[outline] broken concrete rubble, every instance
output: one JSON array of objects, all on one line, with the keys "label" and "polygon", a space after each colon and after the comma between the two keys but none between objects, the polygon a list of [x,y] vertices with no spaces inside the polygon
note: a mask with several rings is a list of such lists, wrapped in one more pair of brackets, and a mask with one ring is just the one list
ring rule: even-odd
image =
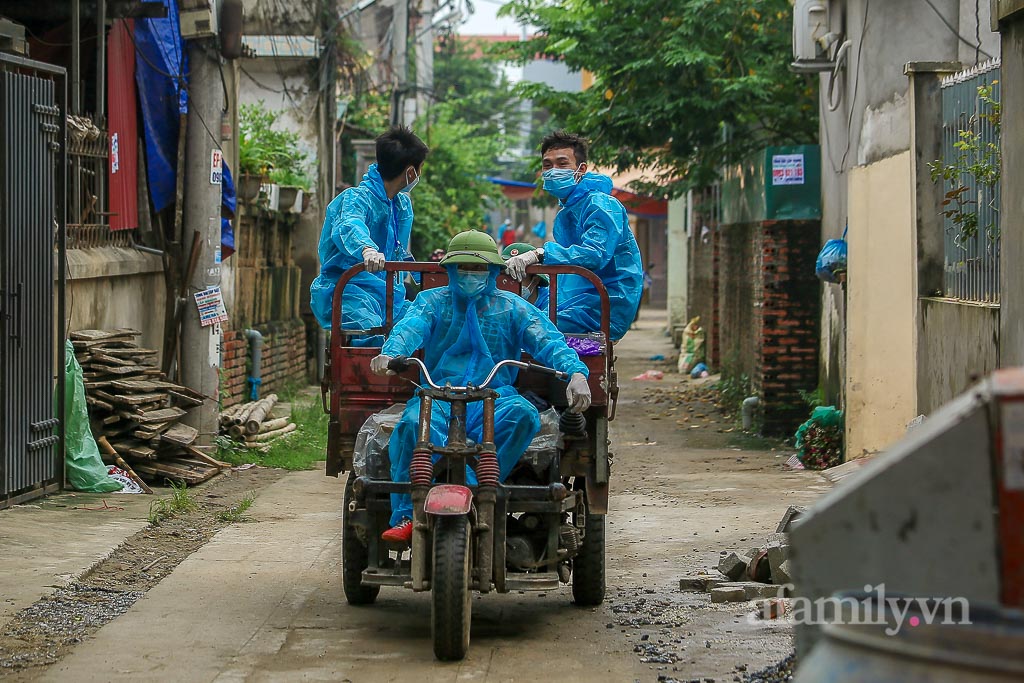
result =
[{"label": "broken concrete rubble", "polygon": [[790,567],[790,563],[788,559],[786,559],[774,569],[772,577],[774,583],[779,585],[792,583],[792,573]]},{"label": "broken concrete rubble", "polygon": [[726,576],[731,580],[736,581],[742,577],[747,568],[747,559],[742,557],[735,552],[731,552],[723,556],[719,562],[718,569],[722,574]]},{"label": "broken concrete rubble", "polygon": [[[722,576],[701,574],[680,578],[680,590],[710,592],[713,602],[718,603],[780,597],[780,587],[793,582],[789,563],[790,552],[788,535],[784,530],[769,534],[763,545],[749,550],[745,556],[735,552],[723,551],[717,567]],[[778,525],[778,529],[788,529],[805,509],[799,506],[790,506]]]},{"label": "broken concrete rubble", "polygon": [[788,533],[793,523],[800,519],[806,511],[805,506],[789,506],[777,528],[777,533]]},{"label": "broken concrete rubble", "polygon": [[745,588],[741,587],[723,587],[712,589],[710,593],[712,603],[740,602],[746,600],[746,593]]},{"label": "broken concrete rubble", "polygon": [[777,542],[773,542],[766,547],[768,562],[771,573],[771,579],[774,584],[785,583],[789,582],[781,579],[784,572],[781,569],[781,565],[788,560],[790,554],[789,545]]}]

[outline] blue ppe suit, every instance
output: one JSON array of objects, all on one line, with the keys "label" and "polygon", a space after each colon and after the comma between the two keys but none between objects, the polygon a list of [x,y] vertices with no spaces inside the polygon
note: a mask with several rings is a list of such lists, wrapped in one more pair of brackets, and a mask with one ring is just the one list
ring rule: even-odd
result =
[{"label": "blue ppe suit", "polygon": [[[383,181],[376,164],[372,164],[358,186],[344,190],[328,206],[318,248],[321,269],[311,286],[311,309],[322,328],[331,329],[333,300],[336,284],[341,274],[351,267],[363,262],[362,249],[370,247],[382,253],[388,261],[412,260],[407,251],[413,220],[413,208],[408,194],[399,192],[391,201],[387,198]],[[342,303],[341,328],[349,330],[365,330],[383,325],[387,272],[362,272],[351,279],[346,287]],[[407,305],[403,280],[400,273],[391,273],[395,278],[393,312],[394,321],[399,319]]]},{"label": "blue ppe suit", "polygon": [[[455,284],[420,292],[382,347],[382,354],[393,357],[410,355],[424,348],[424,361],[435,383],[442,386],[447,382],[457,386],[480,384],[499,361],[520,358],[522,350],[528,352],[537,362],[564,372],[589,375],[588,369],[550,321],[530,304],[517,295],[497,289],[495,285],[500,268],[490,265],[487,285],[482,293],[472,298],[465,297]],[[540,428],[538,410],[517,393],[513,386],[518,370],[504,366],[489,386],[499,393],[495,408],[495,442],[502,481],[510,473]],[[415,397],[409,401],[390,439],[389,446],[392,481],[409,482],[409,470],[417,435],[420,399]],[[435,400],[432,411],[431,442],[438,447],[446,444],[451,404]],[[467,437],[479,443],[482,437],[483,402],[467,404]],[[413,515],[410,495],[392,494],[392,526]],[[449,282],[456,283],[456,266],[448,266]],[[475,484],[475,475],[467,468],[467,482]]]},{"label": "blue ppe suit", "polygon": [[[609,176],[587,172],[561,204],[561,208],[554,220],[552,234],[554,240],[544,243],[544,265],[574,265],[589,269],[599,277],[606,287],[610,302],[610,332],[613,340],[618,340],[628,331],[634,319],[642,293],[643,272],[640,252],[629,225],[626,210],[610,193],[613,186]],[[574,333],[600,332],[601,314],[600,298],[595,288],[586,280],[578,276],[560,275],[558,282],[557,326],[560,331]]]}]

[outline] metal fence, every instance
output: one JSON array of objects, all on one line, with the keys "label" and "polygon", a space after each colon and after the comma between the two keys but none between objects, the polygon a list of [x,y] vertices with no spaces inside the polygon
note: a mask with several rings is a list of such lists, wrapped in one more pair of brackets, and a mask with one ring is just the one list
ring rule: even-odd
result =
[{"label": "metal fence", "polygon": [[112,231],[109,224],[107,184],[109,157],[109,133],[87,117],[69,117],[68,149],[70,184],[70,195],[68,199],[69,221],[67,228],[67,248],[76,249],[109,246],[132,247],[135,242],[137,230],[124,230]]},{"label": "metal fence", "polygon": [[[961,300],[985,303],[998,303],[1000,296],[1000,257],[999,184],[982,181],[964,169],[974,163],[993,164],[998,169],[998,155],[993,154],[992,144],[998,149],[999,131],[991,116],[995,109],[979,96],[979,87],[992,86],[992,100],[1000,102],[1000,60],[994,59],[949,76],[941,82],[943,141],[943,165],[957,167],[954,177],[944,180],[944,192],[949,200],[944,208],[957,214],[945,216],[945,296]],[[973,140],[965,148],[963,132],[970,134]],[[967,228],[955,221],[957,217],[967,220]],[[948,193],[959,191],[958,200]]]}]

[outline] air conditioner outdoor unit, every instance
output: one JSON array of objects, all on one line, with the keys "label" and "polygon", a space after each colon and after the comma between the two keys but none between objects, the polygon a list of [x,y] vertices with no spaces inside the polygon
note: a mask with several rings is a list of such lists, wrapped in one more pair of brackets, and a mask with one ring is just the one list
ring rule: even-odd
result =
[{"label": "air conditioner outdoor unit", "polygon": [[834,67],[834,61],[828,56],[829,48],[837,41],[839,36],[829,31],[829,0],[796,0],[794,6],[793,29],[793,51],[794,61],[791,65],[791,70],[799,72],[812,72],[831,71]]}]

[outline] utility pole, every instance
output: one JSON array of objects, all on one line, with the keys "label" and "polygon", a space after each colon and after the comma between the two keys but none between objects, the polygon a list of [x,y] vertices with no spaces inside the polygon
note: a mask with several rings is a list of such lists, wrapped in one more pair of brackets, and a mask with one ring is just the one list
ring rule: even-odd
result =
[{"label": "utility pole", "polygon": [[[185,154],[184,217],[182,236],[183,274],[188,286],[186,300],[181,303],[183,309],[180,344],[181,379],[186,386],[209,397],[203,405],[189,412],[188,423],[199,430],[202,444],[209,444],[218,431],[218,369],[220,365],[220,325],[201,326],[194,294],[220,284],[221,178],[213,178],[211,165],[214,151],[220,149],[219,135],[222,110],[224,106],[216,39],[207,37],[189,40],[189,105]],[[197,232],[199,246],[194,260],[189,257],[191,245]],[[189,261],[195,266],[190,269]]]}]

